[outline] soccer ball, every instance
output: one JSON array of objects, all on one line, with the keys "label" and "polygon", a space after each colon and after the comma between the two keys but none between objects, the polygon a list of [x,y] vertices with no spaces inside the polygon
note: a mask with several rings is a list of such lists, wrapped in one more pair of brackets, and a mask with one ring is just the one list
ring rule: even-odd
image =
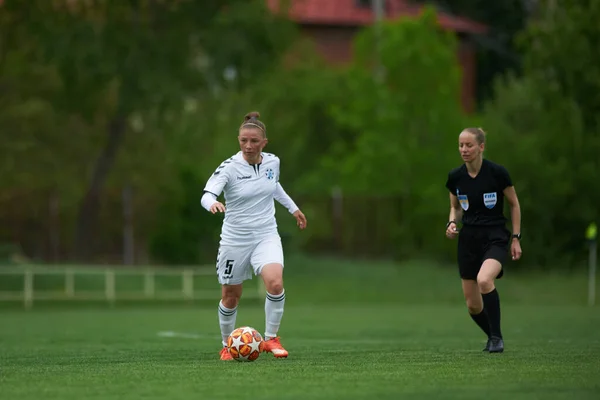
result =
[{"label": "soccer ball", "polygon": [[251,327],[246,326],[235,329],[228,338],[227,343],[227,348],[232,358],[238,361],[255,361],[263,350],[264,344],[263,338],[259,332]]}]

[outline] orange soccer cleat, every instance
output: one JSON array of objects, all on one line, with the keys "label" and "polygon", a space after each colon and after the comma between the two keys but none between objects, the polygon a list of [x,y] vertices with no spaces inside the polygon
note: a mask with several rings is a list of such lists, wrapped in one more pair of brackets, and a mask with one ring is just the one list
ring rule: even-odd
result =
[{"label": "orange soccer cleat", "polygon": [[274,338],[270,339],[263,342],[263,352],[271,352],[277,358],[284,358],[288,357],[288,351],[284,349],[280,342],[279,336]]},{"label": "orange soccer cleat", "polygon": [[220,352],[220,359],[224,361],[228,361],[233,360],[232,356],[231,355],[226,347],[223,347],[221,351]]}]

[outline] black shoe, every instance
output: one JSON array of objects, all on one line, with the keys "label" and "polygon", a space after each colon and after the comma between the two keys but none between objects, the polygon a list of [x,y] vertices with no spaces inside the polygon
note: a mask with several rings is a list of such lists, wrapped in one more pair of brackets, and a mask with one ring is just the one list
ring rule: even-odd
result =
[{"label": "black shoe", "polygon": [[502,353],[504,350],[504,343],[502,338],[495,337],[491,337],[488,343],[490,343],[489,349],[489,353]]},{"label": "black shoe", "polygon": [[485,348],[481,351],[485,352],[489,352],[489,351],[491,344],[491,340],[492,339],[488,338]]}]

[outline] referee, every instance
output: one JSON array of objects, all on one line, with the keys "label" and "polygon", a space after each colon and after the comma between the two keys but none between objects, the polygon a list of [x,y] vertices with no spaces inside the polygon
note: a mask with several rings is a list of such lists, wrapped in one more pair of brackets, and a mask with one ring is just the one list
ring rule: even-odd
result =
[{"label": "referee", "polygon": [[[483,159],[486,132],[479,128],[466,128],[459,134],[459,151],[464,164],[452,170],[448,175],[446,186],[450,192],[450,210],[449,221],[446,226],[446,236],[451,239],[458,237],[458,263],[463,292],[470,316],[488,337],[484,351],[499,353],[504,351],[504,344],[501,329],[501,316],[499,295],[495,287],[495,279],[503,276],[503,266],[507,260],[509,249],[513,260],[520,259],[522,252],[520,244],[521,213],[517,195],[508,172],[503,166]],[[506,221],[503,211],[505,198],[509,204],[512,227],[512,233],[505,227]],[[462,220],[462,227],[459,235],[458,220]]]}]

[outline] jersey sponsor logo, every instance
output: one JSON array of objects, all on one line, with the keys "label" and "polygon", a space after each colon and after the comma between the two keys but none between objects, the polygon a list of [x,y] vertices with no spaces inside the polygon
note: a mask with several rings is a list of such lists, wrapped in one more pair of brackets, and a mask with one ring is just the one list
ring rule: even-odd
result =
[{"label": "jersey sponsor logo", "polygon": [[251,179],[251,175],[246,175],[248,176],[239,176],[238,175],[237,180],[240,180]]},{"label": "jersey sponsor logo", "polygon": [[274,171],[270,168],[268,168],[265,173],[265,174],[267,178],[267,179],[272,180],[274,177]]},{"label": "jersey sponsor logo", "polygon": [[491,193],[484,193],[483,195],[484,205],[489,209],[491,209],[496,205],[497,201],[497,194],[498,193],[495,192]]}]

